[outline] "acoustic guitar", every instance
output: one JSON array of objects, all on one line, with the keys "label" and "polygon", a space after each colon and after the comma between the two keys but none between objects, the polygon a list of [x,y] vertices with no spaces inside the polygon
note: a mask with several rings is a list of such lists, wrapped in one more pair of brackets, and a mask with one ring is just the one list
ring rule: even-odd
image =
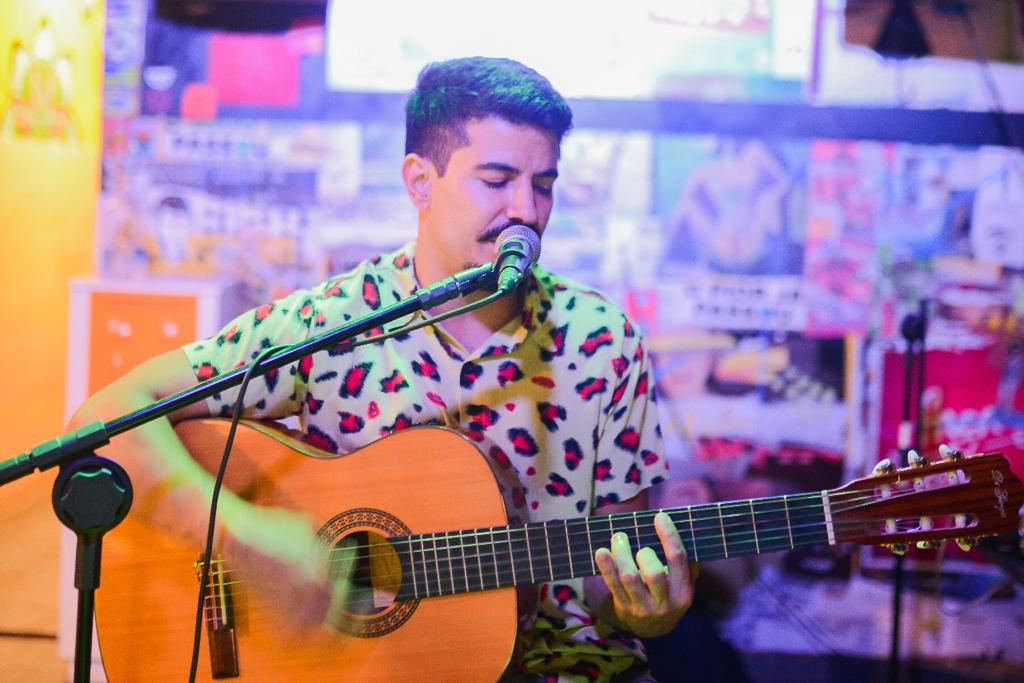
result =
[{"label": "acoustic guitar", "polygon": [[[344,542],[356,564],[341,633],[318,628],[300,638],[289,633],[281,616],[219,558],[212,558],[198,679],[238,679],[244,681],[496,681],[511,662],[517,633],[517,586],[597,574],[593,551],[608,546],[611,533],[626,532],[634,546],[660,547],[653,526],[654,512],[638,512],[560,521],[509,524],[499,478],[471,440],[436,426],[406,429],[344,456],[320,451],[266,425],[243,422],[236,437],[225,485],[256,504],[286,507],[313,516],[321,538],[332,548]],[[1017,529],[1024,488],[1001,454],[987,454],[929,462],[867,477],[832,490],[670,509],[691,560],[704,561],[825,544],[854,543],[901,547],[953,538],[965,547],[979,537]],[[105,537],[102,585],[97,592],[97,628],[103,661],[109,681],[185,681],[188,675],[201,557],[200,550],[132,515]],[[181,422],[176,429],[196,459],[215,472],[228,426],[227,420],[207,419]]]}]

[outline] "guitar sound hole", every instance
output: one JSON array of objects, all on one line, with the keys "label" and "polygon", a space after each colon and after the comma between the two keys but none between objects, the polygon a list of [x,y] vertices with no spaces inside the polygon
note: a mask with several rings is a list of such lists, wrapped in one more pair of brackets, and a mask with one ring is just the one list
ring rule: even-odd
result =
[{"label": "guitar sound hole", "polygon": [[392,545],[385,537],[373,531],[362,530],[346,535],[336,546],[344,559],[342,565],[351,567],[350,581],[351,585],[349,594],[346,600],[346,611],[350,614],[362,616],[370,616],[382,613],[393,604],[401,583],[401,565]]}]

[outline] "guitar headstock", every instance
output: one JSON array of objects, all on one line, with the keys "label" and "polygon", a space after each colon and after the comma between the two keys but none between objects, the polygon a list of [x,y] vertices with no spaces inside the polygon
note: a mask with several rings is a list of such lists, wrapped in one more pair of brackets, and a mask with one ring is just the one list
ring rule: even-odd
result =
[{"label": "guitar headstock", "polygon": [[915,542],[922,548],[938,547],[943,539],[955,538],[961,548],[966,549],[975,544],[978,538],[1018,530],[1021,508],[1024,503],[1024,486],[1011,470],[1003,454],[982,454],[965,457],[960,452],[944,449],[942,460],[929,461],[913,452],[908,467],[897,469],[891,466],[879,468],[870,476],[855,480],[828,493],[837,541],[886,546],[897,552],[903,552],[909,544]]}]

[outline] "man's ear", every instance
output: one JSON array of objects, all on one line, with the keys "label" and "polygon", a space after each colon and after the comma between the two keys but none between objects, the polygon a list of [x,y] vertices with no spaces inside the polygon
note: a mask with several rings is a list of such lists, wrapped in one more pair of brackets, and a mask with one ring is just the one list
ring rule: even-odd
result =
[{"label": "man's ear", "polygon": [[403,180],[408,194],[415,207],[419,210],[429,209],[431,195],[433,187],[433,180],[437,175],[436,167],[430,160],[415,153],[410,153],[404,158],[401,169]]}]

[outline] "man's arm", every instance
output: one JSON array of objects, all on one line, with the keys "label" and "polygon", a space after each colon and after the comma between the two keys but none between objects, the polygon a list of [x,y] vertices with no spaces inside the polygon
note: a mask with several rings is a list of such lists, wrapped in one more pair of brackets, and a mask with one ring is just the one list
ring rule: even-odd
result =
[{"label": "man's arm", "polygon": [[[226,487],[221,490],[217,517],[223,556],[261,584],[266,598],[280,607],[279,613],[303,626],[323,623],[330,602],[342,594],[344,576],[333,587],[328,587],[326,551],[317,540],[310,521],[291,511],[258,507],[243,500]],[[118,461],[127,470],[134,488],[133,514],[201,548],[205,541],[214,476],[192,457],[172,427],[183,419],[210,415],[203,401],[114,437],[102,453]],[[110,420],[198,383],[188,357],[179,349],[147,361],[92,396],[76,412],[70,423],[73,428],[97,419]]]},{"label": "man's arm", "polygon": [[[650,547],[644,547],[633,555],[626,534],[618,533],[613,536],[610,549],[600,548],[594,553],[601,575],[586,578],[584,584],[586,599],[602,620],[631,632],[640,637],[655,637],[671,631],[693,601],[693,581],[696,577],[696,564],[688,566],[686,553],[679,535],[668,514],[662,513],[655,517],[655,525],[667,562],[664,566]],[[604,505],[594,510],[595,515],[648,510],[648,496],[646,490],[624,502]]]},{"label": "man's arm", "polygon": [[[204,500],[208,501],[213,482],[212,478],[191,456],[173,430],[172,424],[187,418],[209,416],[204,401],[182,408],[171,414],[114,437],[103,453],[117,460],[128,472],[135,490],[135,511],[162,528],[171,529],[192,541],[199,542],[205,529]],[[198,383],[188,359],[181,350],[174,350],[143,363],[92,396],[77,410],[71,420],[71,427],[76,427],[97,419],[108,421]]]}]

